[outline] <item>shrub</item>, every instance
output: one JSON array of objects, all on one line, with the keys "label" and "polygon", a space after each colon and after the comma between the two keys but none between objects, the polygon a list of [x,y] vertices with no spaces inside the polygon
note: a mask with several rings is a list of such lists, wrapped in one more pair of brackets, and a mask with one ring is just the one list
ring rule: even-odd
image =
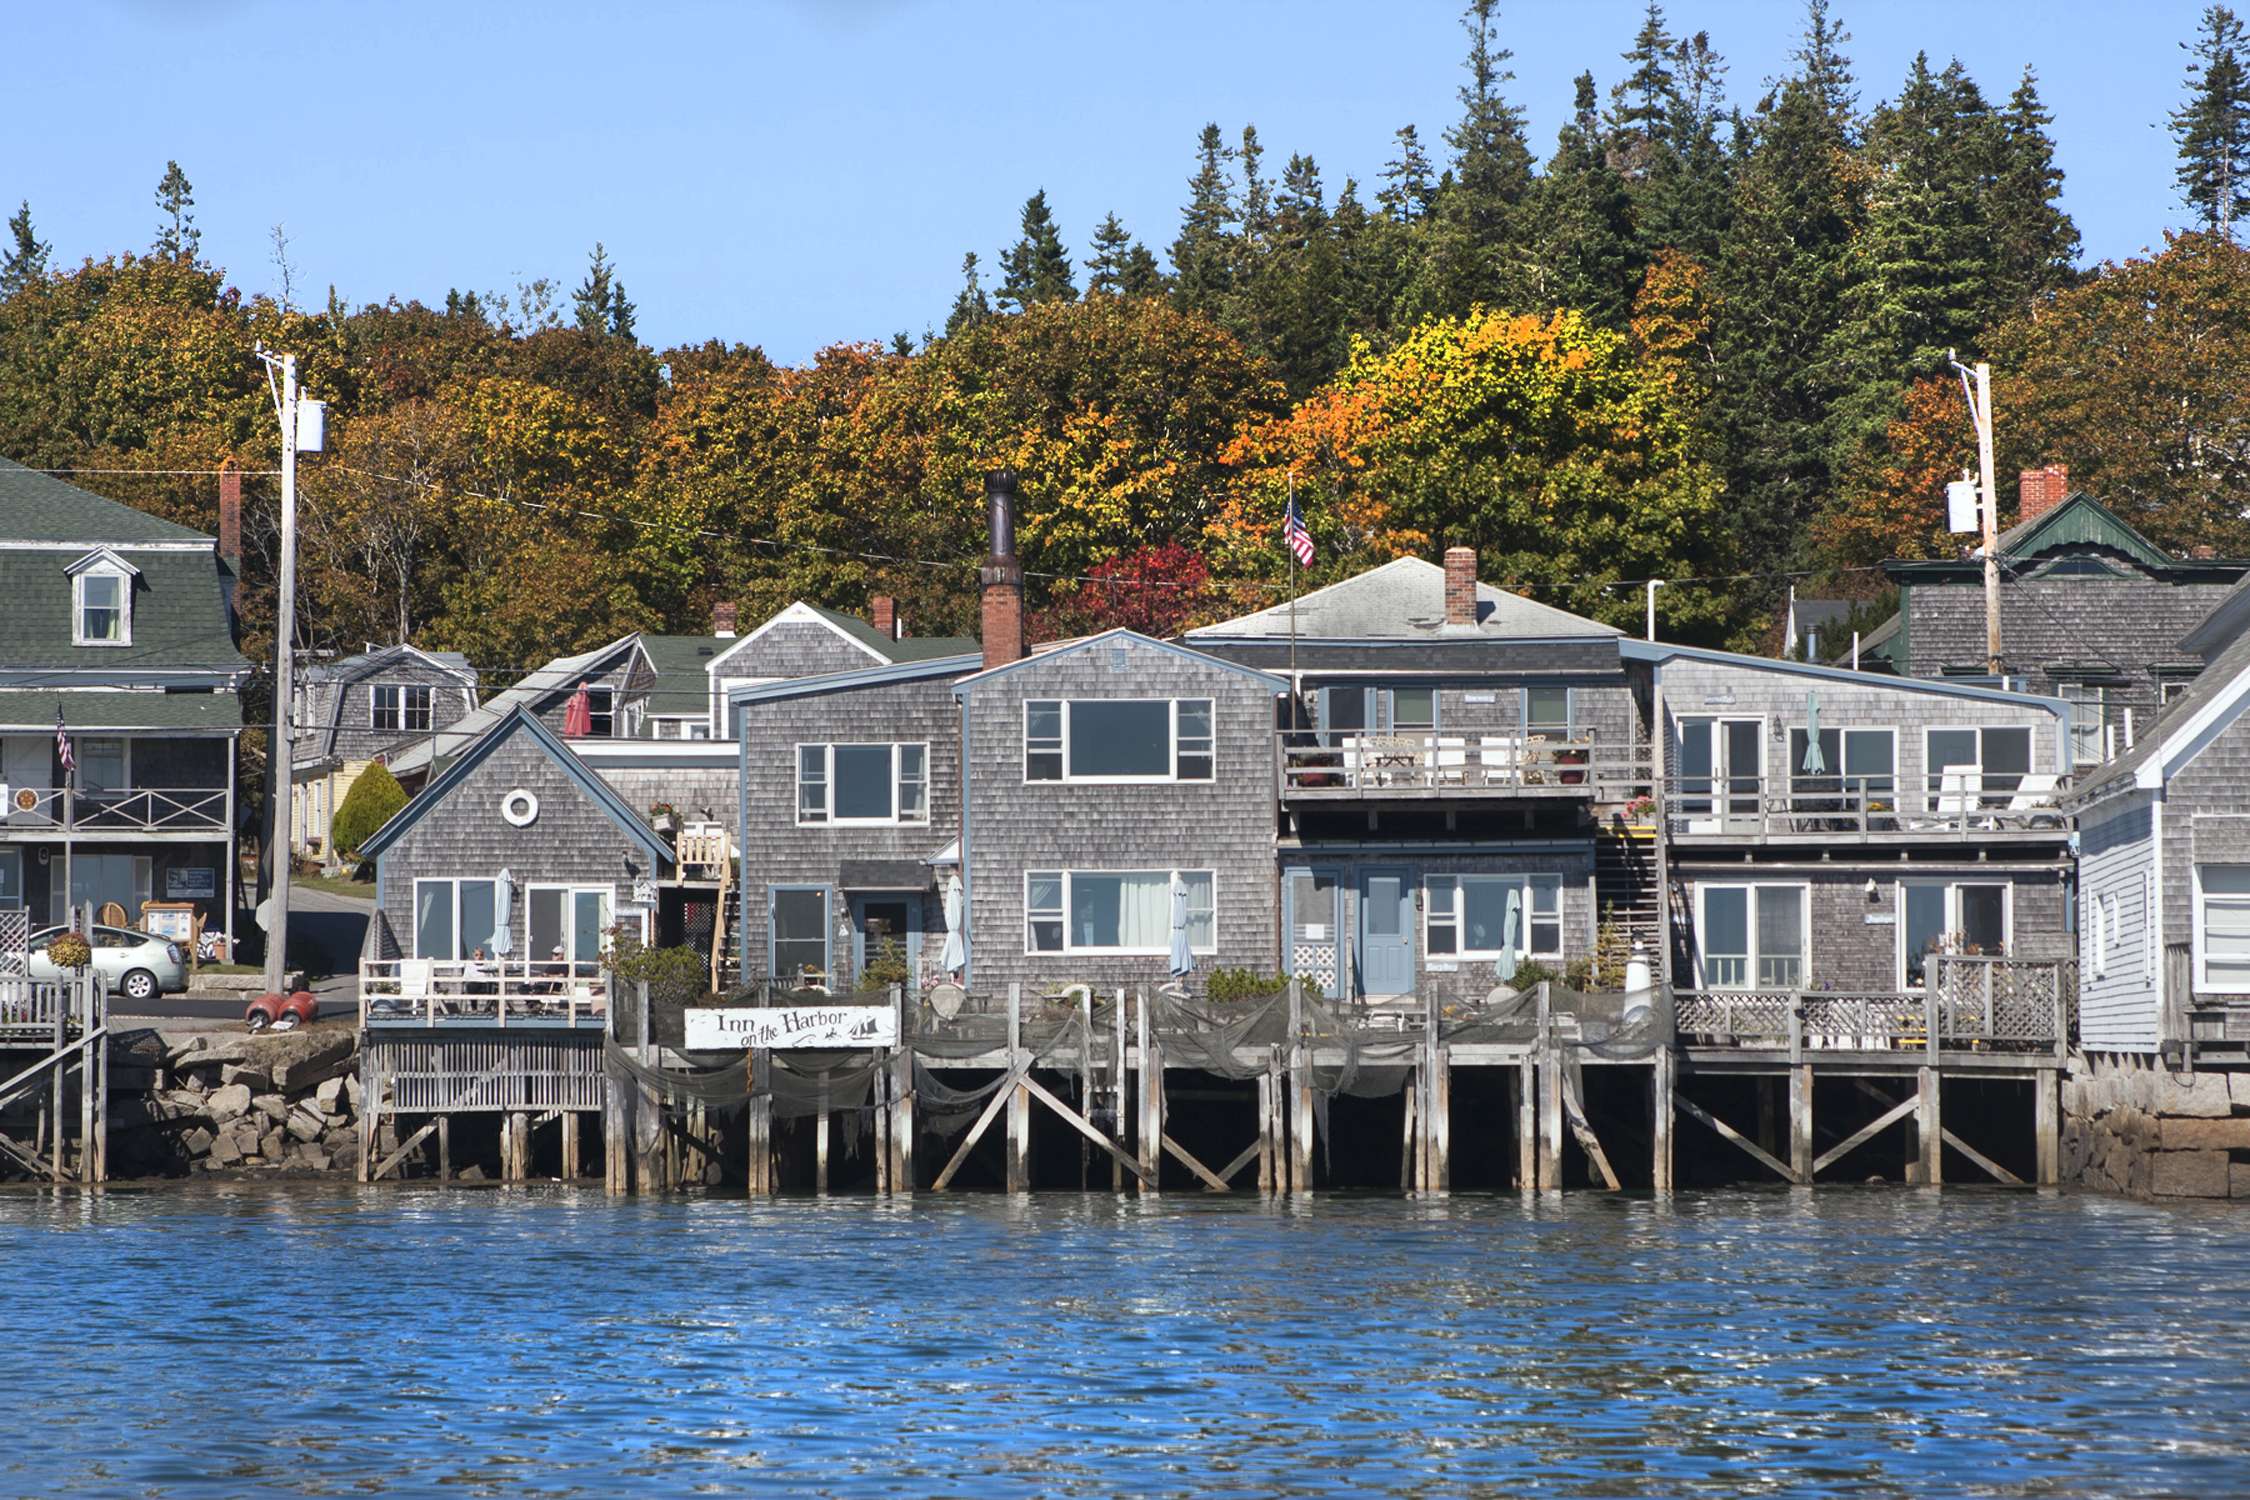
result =
[{"label": "shrub", "polygon": [[382,764],[371,764],[354,780],[334,818],[332,836],[337,850],[342,853],[356,855],[361,845],[407,804],[407,795],[394,776]]},{"label": "shrub", "polygon": [[1248,969],[1221,968],[1213,971],[1206,986],[1208,999],[1214,1003],[1227,1003],[1265,998],[1285,990],[1289,981],[1287,976],[1263,975]]},{"label": "shrub", "polygon": [[857,986],[861,993],[883,990],[894,984],[907,985],[912,978],[902,942],[894,937],[886,937],[880,943],[876,952],[863,966]]}]

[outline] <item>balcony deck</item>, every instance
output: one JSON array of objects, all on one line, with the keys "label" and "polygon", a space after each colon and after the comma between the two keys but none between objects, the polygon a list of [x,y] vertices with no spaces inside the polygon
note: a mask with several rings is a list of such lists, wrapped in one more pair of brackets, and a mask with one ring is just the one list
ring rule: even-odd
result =
[{"label": "balcony deck", "polygon": [[2026,774],[1987,792],[1975,778],[1950,775],[1926,790],[1895,790],[1891,778],[1795,777],[1677,778],[1667,786],[1664,823],[1668,837],[1680,849],[1751,844],[1775,846],[1895,845],[1942,840],[1975,840],[1981,843],[2058,843],[2070,837],[2069,819],[2060,806],[2068,791],[2065,777]]},{"label": "balcony deck", "polygon": [[608,1023],[610,979],[599,963],[587,962],[399,959],[361,961],[359,1015],[361,1029],[601,1029]]},{"label": "balcony deck", "polygon": [[1539,737],[1426,734],[1324,734],[1306,730],[1278,731],[1279,792],[1288,803],[1385,801],[1532,800],[1623,802],[1649,791],[1652,765],[1647,755],[1597,746],[1591,740],[1551,742]]},{"label": "balcony deck", "polygon": [[224,838],[228,830],[231,796],[226,788],[133,788],[106,792],[20,786],[9,789],[0,820],[0,836],[43,838],[68,834],[77,839],[143,839],[153,836]]},{"label": "balcony deck", "polygon": [[2076,1024],[2076,964],[2072,959],[2023,960],[1975,955],[1932,955],[1930,982],[1923,989],[1889,992],[1844,992],[1790,989],[1682,989],[1673,994],[1674,1025],[1682,1045],[1749,1052],[1785,1050],[1794,1057],[1809,1053],[1888,1054],[1937,1050],[1985,1053],[2052,1053],[2069,1042]]}]

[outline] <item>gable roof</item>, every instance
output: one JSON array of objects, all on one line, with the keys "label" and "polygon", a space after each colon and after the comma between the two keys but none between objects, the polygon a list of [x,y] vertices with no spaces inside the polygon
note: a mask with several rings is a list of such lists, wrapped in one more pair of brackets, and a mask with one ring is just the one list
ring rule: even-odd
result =
[{"label": "gable roof", "polygon": [[502,745],[519,733],[528,735],[616,826],[649,854],[654,866],[670,866],[673,852],[607,782],[582,763],[566,744],[521,703],[512,705],[486,735],[456,757],[413,798],[360,846],[362,856],[379,856],[438,805]]},{"label": "gable roof", "polygon": [[159,518],[0,456],[0,546],[9,542],[109,544],[159,543],[214,544],[206,533]]},{"label": "gable roof", "polygon": [[339,682],[352,681],[407,657],[415,658],[459,678],[465,686],[476,687],[477,677],[463,653],[431,651],[406,643],[372,647],[353,656],[311,663],[304,668],[302,675],[307,682]]},{"label": "gable roof", "polygon": [[1411,555],[1395,559],[1298,597],[1293,610],[1288,602],[1184,633],[1183,640],[1260,639],[1296,635],[1300,640],[1447,639],[1547,639],[1590,636],[1617,637],[1624,633],[1615,627],[1478,582],[1478,623],[1471,628],[1444,625],[1444,568]]},{"label": "gable roof", "polygon": [[2175,561],[2101,502],[2080,490],[2040,515],[2019,523],[1996,539],[2000,556],[2018,560],[2058,552],[2065,547],[2092,545],[2114,549],[2151,568],[2169,568]]},{"label": "gable roof", "polygon": [[554,694],[575,687],[581,679],[597,671],[615,657],[639,649],[639,636],[631,634],[579,654],[557,658],[529,673],[512,686],[498,692],[477,709],[392,756],[388,763],[395,775],[422,773],[438,760],[487,733],[517,707],[531,708]]},{"label": "gable roof", "polygon": [[737,705],[772,701],[975,672],[981,664],[981,654],[971,651],[952,656],[872,666],[847,672],[778,680],[729,688],[727,702]]},{"label": "gable roof", "polygon": [[639,640],[655,676],[646,698],[646,712],[652,716],[708,719],[711,707],[709,665],[734,643],[727,638],[707,635],[671,635],[643,634]]},{"label": "gable roof", "polygon": [[[0,540],[0,671],[68,672],[73,682],[136,681],[185,674],[236,681],[249,667],[236,645],[227,594],[228,576],[209,548],[157,550],[135,553],[130,593],[131,645],[124,647],[79,645],[73,638],[73,581],[66,569],[82,555],[51,547],[11,547]],[[0,499],[0,530],[6,530],[5,499]]]},{"label": "gable roof", "polygon": [[2193,630],[2179,642],[2180,650],[2210,660],[2250,629],[2250,573],[2246,573]]},{"label": "gable roof", "polygon": [[2082,805],[2133,787],[2151,788],[2161,786],[2175,762],[2193,758],[2209,735],[2226,726],[2250,699],[2250,631],[2234,639],[2131,747],[2079,783],[2072,801]]},{"label": "gable roof", "polygon": [[1124,640],[1253,679],[1277,693],[1288,691],[1288,679],[1186,645],[1155,639],[1122,626],[1064,644],[1036,650],[1019,659],[966,675],[955,684],[955,695],[964,695],[982,682],[1093,649],[1110,642]]},{"label": "gable roof", "polygon": [[958,655],[980,650],[980,643],[973,637],[919,637],[910,635],[896,638],[886,636],[867,621],[848,614],[808,605],[812,612],[894,662],[917,661]]}]

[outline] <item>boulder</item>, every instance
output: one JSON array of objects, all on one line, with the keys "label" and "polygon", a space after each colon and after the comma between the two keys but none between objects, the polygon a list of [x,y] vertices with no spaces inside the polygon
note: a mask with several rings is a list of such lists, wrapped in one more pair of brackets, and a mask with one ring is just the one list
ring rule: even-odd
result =
[{"label": "boulder", "polygon": [[247,1038],[234,1037],[230,1038],[196,1035],[167,1054],[166,1065],[172,1069],[216,1067],[245,1061],[249,1054],[249,1042]]},{"label": "boulder", "polygon": [[2161,1146],[2167,1150],[2250,1150],[2250,1115],[2237,1118],[2196,1118],[2168,1117],[2161,1122]]},{"label": "boulder", "polygon": [[258,1145],[258,1154],[270,1159],[280,1159],[288,1147],[288,1136],[283,1130],[276,1128],[266,1132],[260,1139]]},{"label": "boulder", "polygon": [[286,1122],[287,1133],[301,1143],[311,1143],[318,1140],[324,1129],[323,1121],[317,1111],[311,1110],[301,1104],[290,1112]]},{"label": "boulder", "polygon": [[318,1084],[314,1091],[314,1098],[321,1111],[330,1114],[337,1114],[341,1112],[346,1083],[345,1078],[338,1077],[325,1080]]},{"label": "boulder", "polygon": [[291,1154],[289,1165],[316,1171],[327,1171],[331,1164],[331,1159],[329,1155],[315,1146],[307,1145],[299,1145]]},{"label": "boulder", "polygon": [[346,1128],[339,1128],[324,1132],[320,1142],[323,1149],[334,1155],[342,1155],[357,1148],[356,1132]]},{"label": "boulder", "polygon": [[223,1065],[220,1070],[220,1079],[223,1084],[243,1083],[256,1092],[268,1091],[274,1086],[270,1068],[253,1063]]},{"label": "boulder", "polygon": [[230,1133],[215,1136],[211,1144],[207,1159],[213,1166],[230,1166],[240,1161],[245,1154]]},{"label": "boulder", "polygon": [[361,1108],[361,1086],[356,1074],[346,1074],[343,1078],[344,1094],[352,1111],[356,1113]]},{"label": "boulder", "polygon": [[471,1164],[455,1174],[455,1180],[466,1183],[481,1182],[485,1180],[485,1174],[479,1165]]},{"label": "boulder", "polygon": [[355,1032],[342,1029],[299,1031],[292,1038],[295,1043],[288,1058],[274,1068],[275,1085],[288,1093],[303,1092],[344,1073],[351,1067],[357,1041]]},{"label": "boulder", "polygon": [[181,1143],[191,1156],[202,1156],[210,1153],[217,1138],[214,1132],[205,1127],[197,1126],[184,1133],[181,1137]]},{"label": "boulder", "polygon": [[207,1097],[205,1107],[213,1120],[223,1122],[235,1120],[250,1111],[253,1095],[248,1086],[240,1084],[231,1084],[212,1091]]},{"label": "boulder", "polygon": [[2250,1069],[2230,1072],[2227,1076],[2232,1102],[2236,1108],[2250,1109]]},{"label": "boulder", "polygon": [[2192,1150],[2188,1151],[2161,1151],[2153,1154],[2148,1190],[2157,1196],[2219,1198],[2228,1196],[2230,1189],[2228,1156],[2223,1150]]},{"label": "boulder", "polygon": [[2230,1196],[2235,1199],[2250,1199],[2250,1164],[2236,1163],[2229,1166]]},{"label": "boulder", "polygon": [[289,1111],[288,1101],[279,1093],[264,1093],[254,1095],[251,1107],[268,1119],[276,1123],[282,1122],[287,1118]]},{"label": "boulder", "polygon": [[202,1090],[179,1088],[161,1091],[156,1097],[177,1114],[203,1114],[207,1107],[207,1095]]}]

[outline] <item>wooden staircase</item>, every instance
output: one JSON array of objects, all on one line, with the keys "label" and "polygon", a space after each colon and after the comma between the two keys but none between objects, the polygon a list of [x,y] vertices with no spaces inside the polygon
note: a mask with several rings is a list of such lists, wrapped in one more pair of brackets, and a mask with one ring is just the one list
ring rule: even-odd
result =
[{"label": "wooden staircase", "polygon": [[1595,838],[1595,893],[1597,921],[1608,921],[1621,932],[1626,951],[1638,947],[1653,963],[1658,963],[1662,938],[1661,904],[1663,880],[1654,824],[1609,822],[1597,826]]}]

